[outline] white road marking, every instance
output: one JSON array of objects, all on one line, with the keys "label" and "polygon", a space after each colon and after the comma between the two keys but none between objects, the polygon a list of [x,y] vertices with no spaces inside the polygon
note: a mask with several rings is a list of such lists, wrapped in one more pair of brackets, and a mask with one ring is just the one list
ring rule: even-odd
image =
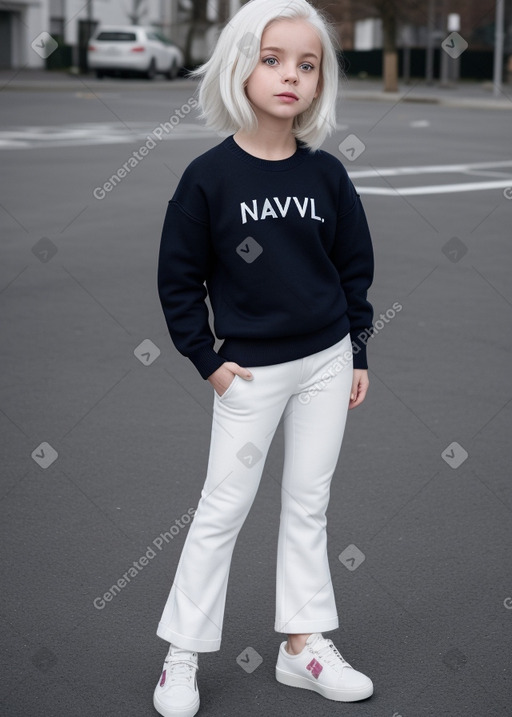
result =
[{"label": "white road marking", "polygon": [[83,92],[75,92],[74,95],[75,97],[83,99],[96,99],[108,97],[108,99],[121,97],[119,93],[107,92],[87,92],[81,91]]},{"label": "white road marking", "polygon": [[468,170],[479,169],[490,169],[502,167],[512,167],[512,158],[511,160],[465,164],[441,165],[432,165],[373,169],[350,172],[351,178],[371,178],[394,176],[429,174],[448,173],[460,173]]},{"label": "white road marking", "polygon": [[[181,140],[219,138],[225,137],[199,124],[181,122],[171,127],[168,131],[162,131],[160,125],[147,122],[136,122],[125,125],[113,123],[86,123],[52,126],[32,126],[7,128],[0,131],[0,150],[17,150],[105,145],[145,143],[150,136],[156,144],[163,140]],[[371,178],[417,176],[429,174],[454,174],[504,177],[500,180],[402,187],[370,186],[357,185],[357,191],[361,194],[387,196],[407,196],[490,190],[512,186],[512,173],[486,171],[512,168],[512,160],[445,165],[433,165],[377,168],[349,171],[352,180]],[[425,120],[419,120],[411,124],[418,127],[427,126]],[[156,138],[152,133],[160,129],[160,136]],[[337,129],[346,129],[347,125],[338,125]]]},{"label": "white road marking", "polygon": [[356,186],[357,191],[361,194],[388,196],[405,196],[418,195],[439,194],[487,190],[500,188],[504,188],[512,186],[512,178],[501,181],[451,184],[445,184],[396,188],[377,187],[367,186]]},{"label": "white road marking", "polygon": [[494,171],[476,170],[466,170],[463,175],[470,176],[478,176],[499,177],[506,177],[510,176],[507,173]]},{"label": "white road marking", "polygon": [[415,196],[489,190],[512,187],[512,171],[508,177],[507,172],[487,172],[483,170],[512,168],[512,160],[497,161],[466,164],[413,166],[409,167],[382,168],[349,172],[352,180],[371,178],[397,177],[414,175],[418,176],[430,174],[460,174],[466,176],[473,174],[484,176],[498,176],[504,178],[500,180],[475,182],[463,182],[447,184],[441,183],[434,185],[399,187],[373,186],[356,185],[357,191],[361,194],[396,197],[401,196]]},{"label": "white road marking", "polygon": [[[93,123],[52,126],[28,126],[19,128],[0,130],[0,150],[50,148],[129,143],[144,143],[154,130],[160,129],[161,135],[161,140],[153,138],[156,143],[163,140],[196,139],[218,137],[217,133],[201,125],[182,122],[171,127],[170,131],[163,131],[159,124],[143,122],[124,125],[117,123]],[[165,124],[166,120],[161,123]]]}]

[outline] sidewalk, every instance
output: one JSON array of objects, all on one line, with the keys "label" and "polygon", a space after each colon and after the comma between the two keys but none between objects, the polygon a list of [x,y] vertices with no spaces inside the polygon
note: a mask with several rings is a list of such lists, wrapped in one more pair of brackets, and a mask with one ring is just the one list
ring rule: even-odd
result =
[{"label": "sidewalk", "polygon": [[[349,78],[342,80],[340,87],[341,97],[350,100],[422,102],[457,107],[512,110],[512,85],[504,85],[498,98],[494,96],[492,82],[478,82],[462,81],[453,86],[443,87],[438,83],[428,87],[422,79],[413,79],[409,85],[400,82],[398,93],[383,92],[381,80]],[[77,75],[64,71],[49,71],[27,68],[22,69],[0,70],[0,91],[45,91],[122,90],[193,89],[198,83],[183,78],[179,78],[171,82],[162,78],[151,81],[134,78],[106,78],[100,81],[93,75]]]},{"label": "sidewalk", "polygon": [[426,85],[424,80],[413,78],[409,85],[399,81],[399,91],[395,93],[383,92],[382,87],[382,81],[373,79],[363,80],[355,78],[349,78],[341,81],[341,96],[347,99],[362,100],[398,101],[436,104],[455,107],[462,107],[482,109],[497,109],[512,110],[512,85],[503,85],[499,96],[494,96],[493,91],[494,87],[491,81],[480,82],[463,80],[454,85],[442,86],[437,82],[430,86]]}]

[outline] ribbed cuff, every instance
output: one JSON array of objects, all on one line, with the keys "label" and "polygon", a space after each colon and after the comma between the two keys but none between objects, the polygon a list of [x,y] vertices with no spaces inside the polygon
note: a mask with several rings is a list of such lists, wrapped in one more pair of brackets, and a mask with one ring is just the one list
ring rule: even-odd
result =
[{"label": "ribbed cuff", "polygon": [[367,356],[367,343],[371,337],[370,330],[359,330],[356,332],[351,332],[351,336],[353,355],[353,369],[368,369]]},{"label": "ribbed cuff", "polygon": [[188,356],[200,374],[202,378],[206,380],[209,376],[217,370],[226,360],[220,356],[212,349],[206,348]]}]

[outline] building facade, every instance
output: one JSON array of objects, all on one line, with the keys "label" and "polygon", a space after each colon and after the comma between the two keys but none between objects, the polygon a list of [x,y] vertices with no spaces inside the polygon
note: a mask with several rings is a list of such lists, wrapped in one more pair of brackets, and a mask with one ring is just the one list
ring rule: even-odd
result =
[{"label": "building facade", "polygon": [[[41,33],[49,33],[52,42],[68,51],[68,64],[83,68],[88,40],[98,24],[138,24],[158,27],[183,50],[188,43],[191,57],[199,62],[209,55],[223,23],[237,11],[246,0],[144,0],[23,0],[6,0],[0,4],[0,68],[46,67],[45,51],[46,35],[41,39]],[[483,0],[477,4],[472,0],[383,0],[311,0],[314,5],[324,10],[337,29],[343,51],[379,49],[383,44],[379,8],[384,3],[396,6],[398,47],[426,48],[430,16],[434,36],[437,46],[448,33],[446,28],[448,13],[459,13],[461,21],[460,32],[469,44],[471,50],[491,50],[494,42],[494,15],[496,0]],[[202,4],[205,8],[206,20],[202,32],[191,34],[191,12]],[[512,41],[512,8],[509,0],[506,24],[508,46]]]},{"label": "building facade", "polygon": [[41,32],[48,29],[49,7],[49,0],[11,0],[7,2],[2,2],[0,8],[0,68],[35,67],[41,67],[44,61],[31,45]]},{"label": "building facade", "polygon": [[[189,18],[193,0],[81,0],[9,0],[0,4],[0,68],[20,68],[25,67],[44,68],[46,64],[45,49],[46,35],[41,37],[41,33],[48,33],[58,45],[70,48],[73,65],[80,66],[89,39],[96,27],[101,24],[125,25],[136,24],[157,27],[179,46],[183,47],[190,23]],[[197,41],[197,51],[199,55],[207,53],[216,36],[215,23],[218,17],[235,14],[243,0],[207,0],[207,18],[212,27],[206,37]]]}]

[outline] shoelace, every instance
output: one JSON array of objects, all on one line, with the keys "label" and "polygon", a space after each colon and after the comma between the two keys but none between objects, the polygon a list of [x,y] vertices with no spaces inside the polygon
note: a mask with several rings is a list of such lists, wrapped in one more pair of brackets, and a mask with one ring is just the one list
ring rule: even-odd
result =
[{"label": "shoelace", "polygon": [[185,658],[170,658],[166,663],[166,669],[168,669],[168,673],[169,681],[175,684],[179,683],[188,685],[194,676],[194,670],[199,669],[198,664]]},{"label": "shoelace", "polygon": [[324,644],[319,648],[314,648],[314,652],[328,664],[341,674],[343,668],[351,666],[343,657],[332,641],[331,639],[324,638]]}]

